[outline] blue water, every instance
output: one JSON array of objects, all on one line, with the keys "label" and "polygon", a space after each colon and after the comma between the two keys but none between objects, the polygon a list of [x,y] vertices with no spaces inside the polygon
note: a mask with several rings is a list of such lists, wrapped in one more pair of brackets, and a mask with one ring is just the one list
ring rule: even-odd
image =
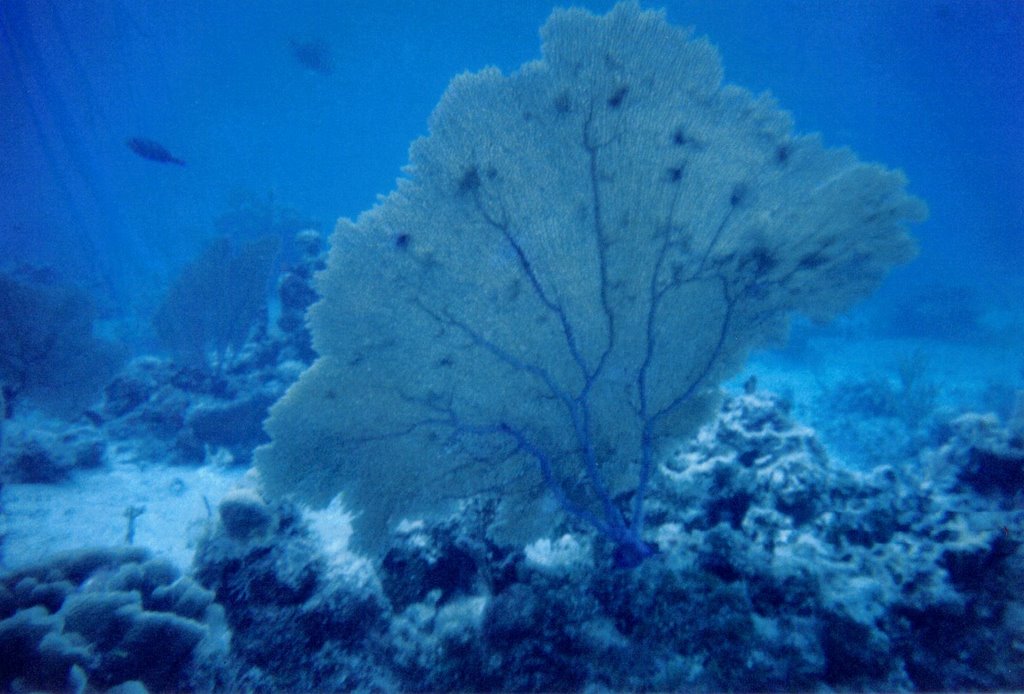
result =
[{"label": "blue water", "polygon": [[[453,76],[493,65],[507,73],[540,56],[538,31],[555,5],[543,0],[177,0],[173,2],[0,0],[0,273],[55,279],[84,288],[98,307],[96,331],[132,356],[162,352],[151,319],[179,272],[219,235],[241,244],[267,233],[281,237],[279,269],[296,260],[295,232],[311,226],[327,235],[339,217],[354,218],[394,188],[414,139],[426,135],[431,112]],[[915,261],[894,270],[876,295],[831,328],[798,327],[788,351],[756,356],[761,384],[784,391],[782,398],[757,405],[813,425],[835,461],[859,471],[916,459],[929,446],[959,441],[963,461],[970,436],[950,423],[961,411],[992,409],[1006,421],[1024,381],[1024,0],[683,0],[642,4],[666,9],[668,21],[707,36],[720,50],[727,82],[774,95],[801,133],[818,132],[828,146],[849,146],[861,158],[905,171],[909,192],[927,202],[930,218],[912,229],[921,249]],[[1012,491],[994,517],[971,529],[1020,559],[1020,493]],[[919,688],[1003,686],[1024,686],[1024,682],[976,679],[929,680],[924,659],[911,679]],[[185,165],[155,161],[126,146],[130,137],[151,140]],[[906,684],[899,677],[848,681],[831,669],[824,680],[852,688]],[[999,661],[1022,657],[1019,643],[966,670],[1001,672]],[[633,687],[663,681],[744,687],[716,674],[705,679],[638,680]],[[597,570],[587,595],[626,594]],[[1020,628],[1024,607],[1017,603],[1017,622],[991,620],[992,635]],[[626,616],[650,610],[636,590],[634,604],[618,606]],[[1001,486],[1024,469],[1013,451]],[[581,1],[574,4],[605,14],[615,3]],[[758,688],[786,689],[785,680],[753,680]],[[941,619],[914,634],[944,632]],[[974,470],[962,476],[984,490]],[[258,431],[240,449],[263,442]],[[556,604],[564,585],[546,596]],[[737,394],[748,372],[730,385]]]},{"label": "blue water", "polygon": [[[328,230],[338,216],[355,216],[392,187],[412,139],[425,133],[428,115],[452,75],[494,64],[507,72],[537,55],[537,30],[553,6],[545,2],[274,2],[78,3],[8,0],[2,6],[3,50],[0,54],[0,176],[0,258],[55,264],[70,277],[114,293],[117,301],[138,291],[138,282],[162,281],[216,232],[212,222],[242,196],[272,196],[276,206],[295,209]],[[769,90],[794,114],[798,131],[819,131],[830,145],[849,145],[863,158],[902,168],[911,179],[911,190],[929,203],[932,219],[920,229],[921,259],[895,276],[894,282],[942,282],[1019,289],[1024,189],[1024,41],[1024,3],[999,1],[933,2],[875,0],[870,2],[666,2],[669,20],[708,35],[723,53],[727,80],[757,91]],[[135,134],[156,139],[189,163],[185,169],[159,167],[133,156],[122,143]],[[328,76],[302,67],[288,51],[290,40],[320,41],[330,49],[335,69]],[[602,13],[610,2],[581,4]]]}]

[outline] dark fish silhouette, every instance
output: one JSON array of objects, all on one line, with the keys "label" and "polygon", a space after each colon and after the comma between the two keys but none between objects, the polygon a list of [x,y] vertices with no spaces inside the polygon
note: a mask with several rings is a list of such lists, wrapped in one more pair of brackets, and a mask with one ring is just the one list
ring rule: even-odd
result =
[{"label": "dark fish silhouette", "polygon": [[126,140],[126,145],[140,157],[156,162],[177,164],[183,166],[186,162],[175,157],[163,146],[159,143],[149,139],[133,137]]},{"label": "dark fish silhouette", "polygon": [[324,75],[332,74],[334,67],[334,60],[330,49],[325,43],[312,40],[300,40],[292,39],[289,44],[293,58],[302,66],[314,72]]}]

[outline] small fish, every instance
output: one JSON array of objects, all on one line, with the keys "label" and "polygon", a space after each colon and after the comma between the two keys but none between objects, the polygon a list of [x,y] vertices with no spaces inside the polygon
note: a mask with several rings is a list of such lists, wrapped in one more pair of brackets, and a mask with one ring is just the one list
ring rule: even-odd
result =
[{"label": "small fish", "polygon": [[327,44],[314,40],[302,40],[292,39],[289,44],[292,56],[298,63],[310,71],[325,75],[332,74],[334,67],[334,60],[330,49]]},{"label": "small fish", "polygon": [[161,163],[170,163],[184,166],[186,162],[173,156],[164,146],[157,142],[144,138],[134,137],[126,140],[126,145],[135,153],[142,158]]}]

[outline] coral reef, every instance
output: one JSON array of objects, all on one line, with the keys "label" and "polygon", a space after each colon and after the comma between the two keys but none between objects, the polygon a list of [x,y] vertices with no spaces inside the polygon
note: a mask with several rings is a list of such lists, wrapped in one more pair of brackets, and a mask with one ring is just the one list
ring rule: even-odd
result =
[{"label": "coral reef", "polygon": [[67,481],[74,471],[101,468],[105,461],[106,441],[101,431],[87,423],[69,426],[63,422],[35,415],[28,417],[15,419],[7,423],[5,443],[0,450],[0,480],[7,482],[44,483],[54,483]]},{"label": "coral reef", "polygon": [[[750,384],[745,394],[725,399],[714,421],[670,451],[649,491],[649,529],[659,552],[630,572],[608,569],[616,544],[599,535],[580,534],[568,518],[553,524],[548,537],[524,546],[496,544],[487,528],[498,520],[497,499],[486,494],[464,503],[448,518],[407,521],[394,530],[378,564],[328,545],[326,531],[290,504],[266,501],[253,485],[226,494],[198,546],[190,578],[141,547],[70,552],[0,578],[0,673],[5,689],[107,687],[129,682],[148,689],[491,691],[608,689],[623,690],[792,690],[797,689],[928,690],[1012,688],[1024,678],[1024,604],[1014,590],[1024,579],[1021,483],[1024,478],[1024,436],[991,415],[963,414],[944,422],[942,440],[910,464],[854,471],[834,465],[813,430],[792,420],[785,401]],[[614,502],[628,508],[628,492]]]},{"label": "coral reef", "polygon": [[306,229],[295,242],[301,250],[301,259],[282,273],[279,284],[282,306],[280,330],[253,335],[220,371],[176,364],[173,360],[143,355],[130,361],[104,384],[96,385],[102,398],[73,423],[30,412],[21,413],[9,420],[1,416],[0,480],[15,482],[57,482],[67,480],[74,471],[98,467],[113,453],[116,457],[144,462],[165,461],[194,465],[215,458],[248,465],[253,448],[266,441],[262,426],[268,407],[280,397],[312,359],[310,337],[301,316],[315,296],[313,274],[323,265],[324,251],[318,232]]},{"label": "coral reef", "polygon": [[[65,688],[311,690],[705,690],[882,689],[923,690],[1012,688],[1024,680],[1024,604],[1013,589],[1023,582],[1024,405],[1004,423],[992,414],[921,413],[930,393],[929,380],[909,365],[882,383],[868,379],[837,390],[835,407],[854,421],[871,413],[927,432],[913,445],[854,470],[835,464],[814,430],[793,420],[788,402],[748,382],[742,395],[725,398],[713,421],[667,450],[646,494],[647,528],[655,554],[631,572],[610,570],[617,544],[602,535],[587,535],[567,517],[551,516],[545,538],[524,546],[494,541],[500,497],[487,493],[459,503],[451,515],[406,521],[393,529],[378,563],[331,549],[296,506],[266,500],[250,485],[226,494],[199,545],[189,578],[141,548],[87,550],[63,555],[0,577],[0,686],[12,690]],[[234,368],[219,376],[152,358],[137,359],[106,388],[104,401],[73,427],[20,415],[6,422],[4,454],[6,481],[58,482],[133,445],[141,458],[197,461],[214,444],[245,458],[251,439],[227,429],[255,427],[253,398],[280,391],[298,374],[302,330],[249,342]],[[317,261],[315,252],[293,275],[307,290]],[[624,511],[632,505],[627,489],[611,500]]]},{"label": "coral reef", "polygon": [[[263,507],[272,517],[271,532],[243,541],[230,535],[221,507],[222,525],[197,554],[196,577],[216,593],[236,631],[229,682],[249,688],[400,689],[408,691],[673,690],[952,690],[1011,688],[1024,677],[1023,604],[1012,588],[1024,579],[1024,512],[1019,509],[1024,440],[989,416],[967,415],[949,422],[947,439],[906,470],[883,465],[863,473],[833,466],[814,431],[793,421],[779,397],[753,390],[725,400],[716,419],[669,456],[650,492],[650,524],[660,552],[633,571],[608,571],[613,542],[573,533],[571,525],[554,526],[552,537],[518,549],[488,542],[486,526],[495,521],[494,500],[476,499],[445,520],[408,522],[392,533],[387,552],[375,570],[358,561],[339,577],[299,516],[287,506]],[[245,491],[246,504],[263,503]]]},{"label": "coral reef", "polygon": [[209,682],[197,681],[196,673],[213,671],[202,666],[201,661],[211,662],[228,651],[221,612],[213,602],[213,595],[169,565],[139,547],[82,550],[59,555],[43,563],[0,576],[0,686],[6,691],[22,691],[30,688],[53,691],[90,688],[104,689],[135,682],[154,692],[211,686]]},{"label": "coral reef", "polygon": [[[225,611],[232,631],[232,659],[227,668],[235,682],[232,688],[301,691],[367,690],[380,685],[380,670],[367,664],[375,642],[384,631],[389,608],[368,566],[348,572],[332,572],[314,537],[295,509],[285,505],[270,508],[251,492],[243,491],[224,500],[219,507],[219,523],[196,549],[194,578],[213,592]],[[239,506],[245,504],[247,517],[258,518],[259,531],[248,522],[246,532],[240,532]]]}]

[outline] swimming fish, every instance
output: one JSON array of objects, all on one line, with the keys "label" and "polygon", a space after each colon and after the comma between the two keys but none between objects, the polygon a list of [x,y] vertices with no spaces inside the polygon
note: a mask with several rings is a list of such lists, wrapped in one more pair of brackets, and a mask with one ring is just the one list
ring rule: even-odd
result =
[{"label": "swimming fish", "polygon": [[330,49],[327,44],[314,40],[302,40],[292,39],[289,44],[292,56],[298,63],[310,71],[325,75],[332,74],[334,67],[334,60]]},{"label": "swimming fish", "polygon": [[126,145],[140,157],[153,161],[161,163],[172,163],[184,166],[186,161],[184,161],[173,156],[164,146],[157,142],[144,138],[134,137],[126,140]]}]

